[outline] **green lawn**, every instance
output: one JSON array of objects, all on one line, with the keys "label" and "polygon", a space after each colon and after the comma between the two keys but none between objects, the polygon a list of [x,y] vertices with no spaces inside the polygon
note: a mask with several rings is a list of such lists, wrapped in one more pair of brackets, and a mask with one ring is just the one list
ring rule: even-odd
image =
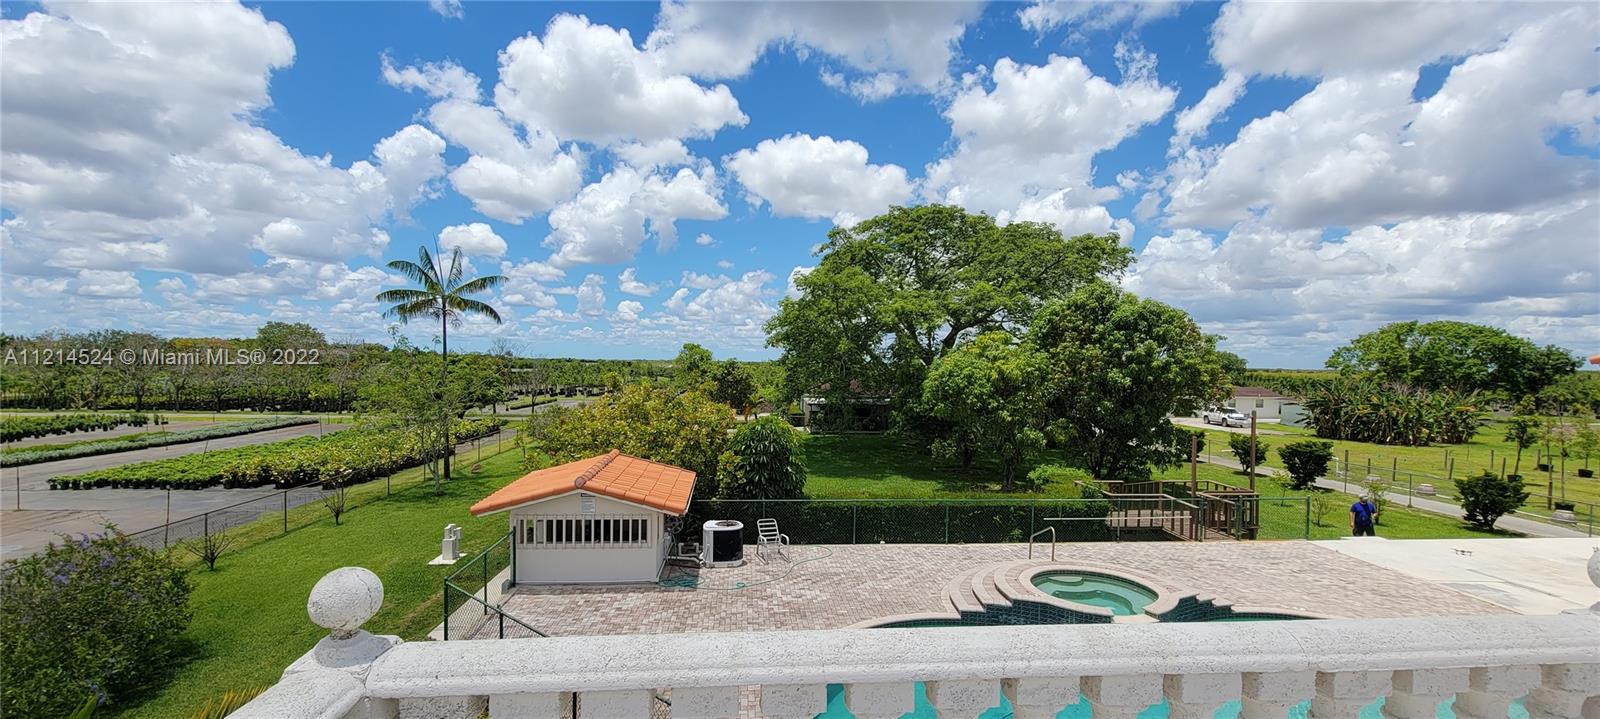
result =
[{"label": "green lawn", "polygon": [[[1341,462],[1348,458],[1354,477],[1365,477],[1369,461],[1374,473],[1387,479],[1397,464],[1400,475],[1397,484],[1403,492],[1408,484],[1433,483],[1442,494],[1450,494],[1453,488],[1446,479],[1446,455],[1454,460],[1453,478],[1491,469],[1498,472],[1503,458],[1508,474],[1515,463],[1517,449],[1504,439],[1505,425],[1504,421],[1491,421],[1479,430],[1472,441],[1466,444],[1405,447],[1346,441],[1333,441],[1335,458]],[[1521,471],[1532,497],[1528,507],[1544,512],[1546,493],[1552,492],[1555,499],[1567,499],[1600,505],[1600,479],[1577,477],[1577,470],[1583,466],[1582,458],[1567,457],[1564,484],[1559,458],[1550,473],[1536,471],[1536,455],[1543,450],[1543,444],[1523,451]],[[1315,439],[1307,429],[1261,424],[1263,430],[1292,432],[1295,436],[1263,435],[1259,438],[1273,448],[1302,439]],[[1230,433],[1207,428],[1207,455],[1230,458],[1228,440]],[[1276,452],[1272,451],[1263,467],[1283,467]],[[1591,466],[1600,469],[1600,457],[1592,458]]]},{"label": "green lawn", "polygon": [[[115,716],[159,718],[188,715],[211,697],[232,690],[274,684],[284,668],[327,633],[309,622],[304,604],[313,584],[329,571],[346,565],[370,568],[384,581],[384,607],[365,627],[370,631],[419,640],[442,620],[441,585],[450,568],[425,564],[438,553],[440,530],[451,521],[463,526],[464,554],[471,557],[495,541],[507,530],[504,515],[473,519],[466,507],[519,475],[520,452],[512,450],[482,461],[482,473],[457,478],[437,497],[410,474],[398,478],[411,489],[380,501],[371,501],[348,512],[337,527],[315,503],[294,511],[323,512],[323,517],[288,534],[223,555],[216,571],[192,570],[194,619],[188,634],[194,644],[193,659],[178,669],[171,683]],[[363,492],[382,494],[382,481],[358,487]]]},{"label": "green lawn", "polygon": [[[808,475],[805,491],[809,497],[837,499],[940,498],[994,498],[1001,486],[998,467],[980,460],[970,469],[936,467],[925,450],[887,435],[852,434],[848,435],[810,435],[805,444]],[[1036,493],[1016,494],[1017,498],[1077,497],[1077,493],[1070,484],[1058,483]]]},{"label": "green lawn", "polygon": [[[1306,535],[1308,501],[1311,509],[1310,539],[1331,539],[1348,536],[1349,507],[1356,500],[1349,495],[1333,491],[1291,489],[1276,478],[1258,476],[1256,486],[1262,497],[1260,509],[1261,521],[1260,539],[1298,539]],[[1407,508],[1401,503],[1392,503],[1381,515],[1378,535],[1394,539],[1454,538],[1519,536],[1511,533],[1489,533],[1473,528],[1458,518]],[[1248,487],[1248,477],[1242,472],[1215,465],[1201,463],[1198,467],[1198,478],[1241,487]],[[1189,480],[1189,469],[1186,465],[1154,474],[1157,479]]]}]

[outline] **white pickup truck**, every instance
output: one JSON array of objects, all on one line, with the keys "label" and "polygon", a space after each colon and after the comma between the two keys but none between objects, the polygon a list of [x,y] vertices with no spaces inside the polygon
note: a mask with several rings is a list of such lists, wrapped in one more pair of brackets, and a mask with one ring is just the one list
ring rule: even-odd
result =
[{"label": "white pickup truck", "polygon": [[1249,423],[1248,416],[1231,407],[1220,407],[1214,406],[1207,408],[1200,413],[1200,417],[1205,424],[1213,424],[1226,427],[1247,427]]}]

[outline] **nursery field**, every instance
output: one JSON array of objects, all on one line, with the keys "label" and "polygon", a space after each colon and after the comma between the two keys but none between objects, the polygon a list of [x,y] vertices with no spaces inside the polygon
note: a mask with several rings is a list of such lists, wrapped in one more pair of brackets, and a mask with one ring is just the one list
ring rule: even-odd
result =
[{"label": "nursery field", "polygon": [[[184,455],[168,459],[136,463],[78,474],[53,477],[48,481],[52,489],[147,488],[201,489],[219,485],[231,488],[267,486],[286,487],[318,482],[327,486],[354,484],[389,475],[404,468],[420,465],[438,452],[425,450],[420,435],[412,431],[353,429],[322,437],[304,437],[278,442]],[[500,419],[471,419],[459,421],[452,433],[459,442],[492,434],[504,424]]]},{"label": "nursery field", "polygon": [[304,417],[270,417],[239,422],[223,423],[182,431],[158,431],[107,438],[52,444],[37,444],[7,449],[0,453],[0,467],[17,466],[158,447],[229,437],[315,423],[315,419]]},{"label": "nursery field", "polygon": [[505,452],[483,459],[480,473],[463,472],[435,496],[417,468],[397,475],[395,482],[411,488],[382,499],[383,487],[371,484],[352,488],[350,493],[377,492],[379,500],[361,501],[335,524],[322,507],[311,504],[290,511],[306,514],[306,525],[279,537],[275,518],[263,521],[260,533],[273,539],[250,543],[250,525],[239,528],[240,546],[221,557],[214,572],[196,564],[191,567],[193,621],[187,634],[193,650],[187,662],[175,668],[171,681],[109,716],[149,719],[189,716],[210,698],[232,690],[264,687],[276,682],[284,668],[327,634],[307,618],[305,601],[313,584],[329,571],[342,566],[362,566],[374,571],[385,583],[383,608],[363,628],[378,634],[397,634],[408,640],[421,640],[442,618],[440,582],[455,567],[426,564],[439,550],[439,530],[448,522],[463,526],[463,553],[471,557],[501,537],[507,529],[503,514],[474,519],[465,508],[521,474],[521,455],[507,444]]}]

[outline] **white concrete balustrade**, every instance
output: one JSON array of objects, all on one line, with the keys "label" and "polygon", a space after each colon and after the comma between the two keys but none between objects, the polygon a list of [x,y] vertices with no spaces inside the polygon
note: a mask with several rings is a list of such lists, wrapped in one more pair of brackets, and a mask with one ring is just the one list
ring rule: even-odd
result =
[{"label": "white concrete balustrade", "polygon": [[[828,684],[844,685],[844,701],[857,718],[899,717],[913,708],[917,682],[924,682],[927,700],[945,717],[973,717],[1007,697],[1019,719],[1052,717],[1064,707],[1087,698],[1096,719],[1128,719],[1165,698],[1175,719],[1208,719],[1227,702],[1241,701],[1240,719],[1282,719],[1290,708],[1309,699],[1311,719],[1351,719],[1380,696],[1388,719],[1433,719],[1437,705],[1452,698],[1458,719],[1504,719],[1511,702],[1524,697],[1531,719],[1600,719],[1600,608],[1552,616],[1490,616],[1360,620],[866,629],[643,635],[407,643],[350,630],[372,614],[370,579],[343,582],[331,574],[315,590],[308,605],[318,624],[336,631],[287,670],[282,681],[232,716],[236,719],[366,719],[545,718],[571,716],[575,696],[579,718],[642,718],[667,711],[677,719],[741,717],[741,687],[760,686],[759,716],[807,719],[825,711]],[[361,602],[320,595],[354,588],[368,593]],[[670,710],[656,700],[669,694]]]}]

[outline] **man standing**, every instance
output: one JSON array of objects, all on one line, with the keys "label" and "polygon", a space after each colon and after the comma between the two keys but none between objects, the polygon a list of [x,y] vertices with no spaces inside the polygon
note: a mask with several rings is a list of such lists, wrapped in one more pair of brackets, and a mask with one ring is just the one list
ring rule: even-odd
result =
[{"label": "man standing", "polygon": [[1376,536],[1374,528],[1378,514],[1375,505],[1371,502],[1369,494],[1363,493],[1357,502],[1351,506],[1350,512],[1351,516],[1351,531],[1354,536]]}]

